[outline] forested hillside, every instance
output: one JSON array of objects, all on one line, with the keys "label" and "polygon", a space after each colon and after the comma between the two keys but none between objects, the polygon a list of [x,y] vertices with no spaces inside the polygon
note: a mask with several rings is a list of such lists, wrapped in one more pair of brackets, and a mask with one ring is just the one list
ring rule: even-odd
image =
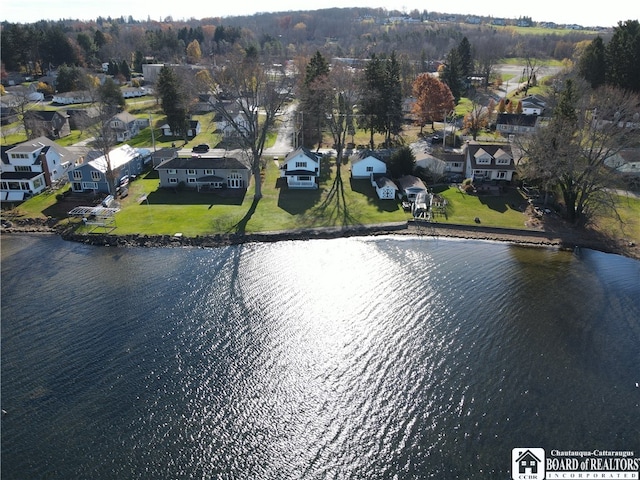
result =
[{"label": "forested hillside", "polygon": [[[467,23],[470,19],[460,16],[413,11],[409,14],[381,9],[347,8],[333,8],[324,10],[260,14],[242,17],[193,19],[186,21],[141,21],[130,18],[98,18],[92,21],[69,20],[59,21],[41,21],[34,24],[15,24],[4,22],[1,26],[1,59],[4,72],[22,71],[30,75],[38,76],[63,64],[100,70],[103,63],[126,61],[134,72],[140,72],[142,62],[214,63],[217,56],[226,54],[237,45],[283,59],[307,58],[319,50],[326,58],[343,57],[362,59],[369,58],[372,54],[385,55],[395,52],[403,68],[417,66],[418,72],[429,69],[465,37],[473,46],[476,58],[487,57],[492,59],[521,56],[560,60],[573,58],[578,43],[593,40],[597,32],[515,27],[516,19],[504,19],[505,25],[495,25],[495,18],[473,19],[482,23]],[[600,30],[599,34],[606,42],[611,33]]]}]

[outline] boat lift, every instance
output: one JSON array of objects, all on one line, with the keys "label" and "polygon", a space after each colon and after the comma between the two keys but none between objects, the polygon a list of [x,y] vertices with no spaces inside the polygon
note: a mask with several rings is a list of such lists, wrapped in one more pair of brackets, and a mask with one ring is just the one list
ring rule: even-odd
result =
[{"label": "boat lift", "polygon": [[93,207],[85,206],[78,206],[69,211],[68,215],[72,217],[82,218],[83,223],[89,226],[93,226],[92,231],[98,228],[103,228],[110,231],[116,228],[115,214],[120,210],[119,208],[98,206]]}]

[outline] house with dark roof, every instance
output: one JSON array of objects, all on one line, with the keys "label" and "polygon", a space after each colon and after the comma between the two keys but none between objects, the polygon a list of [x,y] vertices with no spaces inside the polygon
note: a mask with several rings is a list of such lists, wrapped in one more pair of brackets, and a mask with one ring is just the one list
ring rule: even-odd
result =
[{"label": "house with dark roof", "polygon": [[66,172],[80,160],[78,155],[45,137],[39,137],[4,150],[0,167],[0,190],[2,200],[21,201],[28,197],[35,195],[65,178]]},{"label": "house with dark roof", "polygon": [[501,134],[507,135],[511,134],[534,133],[537,127],[538,115],[515,114],[501,113],[497,115],[496,128]]},{"label": "house with dark roof", "polygon": [[[192,138],[198,135],[201,131],[201,122],[198,120],[188,120],[187,131],[186,133],[188,138]],[[163,124],[160,128],[163,136],[170,137],[177,137],[180,135],[176,135],[168,124]]]},{"label": "house with dark roof", "polygon": [[63,138],[70,135],[71,131],[68,114],[59,111],[37,110],[30,110],[24,113],[25,121],[31,130],[38,136],[45,136],[51,139]]},{"label": "house with dark roof", "polygon": [[442,159],[445,163],[445,168],[444,175],[453,180],[458,181],[462,181],[464,177],[465,171],[465,157],[464,153],[454,152],[445,152]]},{"label": "house with dark roof", "polygon": [[507,144],[480,144],[476,142],[467,142],[464,147],[465,151],[465,177],[472,178],[476,181],[487,181],[500,180],[509,182],[513,179],[516,169],[510,146]]},{"label": "house with dark roof", "polygon": [[177,156],[167,159],[155,167],[160,179],[160,188],[174,188],[181,186],[197,190],[236,189],[247,189],[250,179],[250,170],[248,165],[235,156],[227,156],[222,152],[210,151],[206,153],[193,154],[182,150]]},{"label": "house with dark roof", "polygon": [[543,115],[546,107],[546,103],[544,99],[539,96],[535,95],[530,95],[523,98],[520,102],[522,109],[522,113],[525,115]]},{"label": "house with dark roof", "polygon": [[320,162],[321,156],[304,147],[299,147],[286,156],[280,168],[280,178],[287,178],[287,186],[290,188],[318,188],[318,182],[317,180],[320,175]]}]

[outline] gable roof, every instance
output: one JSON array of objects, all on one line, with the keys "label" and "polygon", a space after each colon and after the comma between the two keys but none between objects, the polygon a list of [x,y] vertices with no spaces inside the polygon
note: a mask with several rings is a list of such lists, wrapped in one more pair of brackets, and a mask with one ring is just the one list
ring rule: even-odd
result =
[{"label": "gable roof", "polygon": [[48,122],[52,122],[55,117],[68,118],[68,114],[64,113],[64,114],[57,110],[53,111],[41,110],[30,110],[25,113],[25,115],[36,118],[42,121]]},{"label": "gable roof", "polygon": [[136,121],[136,117],[129,113],[129,112],[124,111],[117,114],[112,117],[111,121],[117,120],[121,121],[125,123],[130,123]]},{"label": "gable roof", "polygon": [[[139,156],[139,152],[134,148],[126,144],[125,144],[110,151],[108,155],[110,164],[112,170],[116,170],[129,162]],[[94,168],[104,173],[107,171],[107,162],[104,155],[76,168],[81,168],[85,165],[89,165]]]},{"label": "gable roof", "polygon": [[517,462],[521,462],[523,460],[527,460],[532,459],[538,462],[542,461],[529,450],[524,451],[526,452],[521,453],[521,454],[516,460]]},{"label": "gable roof", "polygon": [[378,152],[367,149],[360,151],[350,160],[352,164],[355,164],[370,157],[375,159],[381,162],[386,163],[385,158]]},{"label": "gable roof", "polygon": [[305,147],[298,147],[297,149],[287,154],[284,160],[284,163],[288,162],[291,159],[299,155],[303,155],[307,157],[311,160],[315,162],[319,162],[319,155],[313,152],[309,149]]},{"label": "gable roof", "polygon": [[41,136],[30,140],[26,141],[8,149],[7,152],[18,153],[31,153],[37,150],[47,152],[49,148],[56,151],[63,161],[71,161],[76,159],[81,155],[75,154],[70,150],[61,146],[48,138],[43,136]]},{"label": "gable roof", "polygon": [[504,124],[505,125],[518,126],[535,127],[538,117],[537,115],[514,114],[502,113],[497,115],[497,124],[500,125]]},{"label": "gable roof", "polygon": [[248,166],[240,160],[234,157],[201,156],[188,157],[190,158],[181,157],[177,157],[166,160],[156,167],[156,170],[161,170],[174,169],[178,170],[195,169],[215,169],[240,170],[238,169],[249,170]]},{"label": "gable roof", "polygon": [[510,146],[507,144],[482,144],[471,142],[467,143],[468,153],[472,158],[478,158],[478,151],[482,150],[493,157],[496,158],[503,155],[507,155],[512,158]]}]

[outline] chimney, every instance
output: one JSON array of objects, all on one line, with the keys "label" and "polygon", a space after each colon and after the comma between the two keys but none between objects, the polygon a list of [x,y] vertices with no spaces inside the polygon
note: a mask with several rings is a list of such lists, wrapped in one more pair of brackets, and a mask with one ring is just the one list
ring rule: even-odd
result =
[{"label": "chimney", "polygon": [[52,185],[51,175],[49,169],[48,163],[45,152],[40,152],[38,158],[41,163],[43,171],[45,175],[45,183],[47,187],[51,187]]}]

